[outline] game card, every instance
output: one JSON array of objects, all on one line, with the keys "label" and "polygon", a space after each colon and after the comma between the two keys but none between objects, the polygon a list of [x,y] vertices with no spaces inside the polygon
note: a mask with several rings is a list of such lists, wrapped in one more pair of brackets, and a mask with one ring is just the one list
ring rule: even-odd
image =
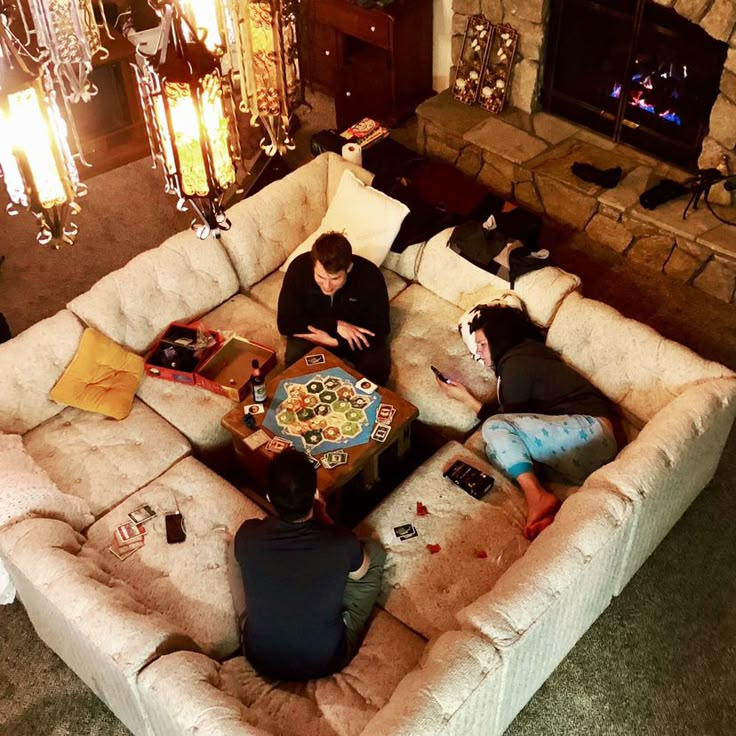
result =
[{"label": "game card", "polygon": [[377,388],[377,384],[373,383],[373,382],[366,378],[362,378],[355,384],[357,389],[365,393],[373,393]]},{"label": "game card", "polygon": [[404,541],[418,536],[418,533],[414,525],[410,524],[404,524],[393,528],[396,536],[401,540]]},{"label": "game card", "polygon": [[321,458],[322,465],[327,469],[331,469],[340,465],[347,463],[347,454],[343,451],[332,451],[324,454]]},{"label": "game card", "polygon": [[284,450],[292,446],[292,444],[290,441],[283,439],[279,437],[272,437],[266,445],[266,450],[273,453],[278,454]]},{"label": "game card", "polygon": [[389,435],[391,430],[390,426],[385,424],[377,423],[374,427],[371,433],[371,438],[379,442],[385,442]]},{"label": "game card", "polygon": [[251,403],[243,406],[243,410],[244,414],[249,415],[256,415],[264,413],[264,408],[263,404],[259,403]]},{"label": "game card", "polygon": [[125,544],[130,539],[144,535],[146,531],[144,524],[135,524],[130,522],[126,522],[116,528],[114,534],[117,541],[121,544]]},{"label": "game card", "polygon": [[307,454],[306,456],[315,469],[318,469],[321,465],[321,464],[320,460],[316,458],[311,455]]},{"label": "game card", "polygon": [[378,408],[377,417],[377,421],[384,424],[390,424],[397,410],[391,405],[382,403]]},{"label": "game card", "polygon": [[139,549],[144,546],[144,537],[141,536],[139,542],[132,543],[119,547],[112,545],[108,547],[108,550],[114,554],[118,559],[123,560],[135,553]]},{"label": "game card", "polygon": [[310,355],[306,356],[305,360],[307,365],[311,366],[325,363],[325,358],[324,354],[316,354],[314,355]]},{"label": "game card", "polygon": [[144,504],[144,505],[128,513],[128,516],[134,524],[142,524],[152,518],[157,516],[157,512],[148,504]]},{"label": "game card", "polygon": [[260,429],[243,440],[247,447],[252,450],[256,450],[264,444],[268,442],[270,439],[269,435],[264,430]]}]

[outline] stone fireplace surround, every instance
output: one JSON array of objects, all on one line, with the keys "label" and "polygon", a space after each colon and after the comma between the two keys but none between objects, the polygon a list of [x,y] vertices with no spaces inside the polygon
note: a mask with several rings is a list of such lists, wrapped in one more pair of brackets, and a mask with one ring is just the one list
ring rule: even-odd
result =
[{"label": "stone fireplace surround", "polygon": [[[537,112],[550,0],[453,0],[452,62],[457,63],[469,15],[481,13],[494,22],[507,22],[521,33],[507,109],[499,117],[455,101],[449,90],[423,103],[418,109],[418,147],[422,153],[449,161],[491,189],[557,221],[584,232],[640,264],[686,282],[726,302],[736,301],[736,228],[721,223],[703,208],[681,220],[686,199],[679,199],[648,212],[639,205],[638,196],[662,177],[684,180],[689,173],[547,113]],[[730,44],[720,83],[720,93],[712,109],[709,132],[704,140],[699,165],[703,168],[716,165],[725,152],[730,158],[732,172],[736,171],[736,0],[661,0],[662,5],[671,6],[683,16],[703,27],[711,36]],[[577,159],[600,167],[621,166],[625,174],[617,188],[608,190],[583,182],[570,173],[570,164]],[[714,208],[724,218],[736,221],[736,206]],[[449,80],[454,80],[454,65]]]}]

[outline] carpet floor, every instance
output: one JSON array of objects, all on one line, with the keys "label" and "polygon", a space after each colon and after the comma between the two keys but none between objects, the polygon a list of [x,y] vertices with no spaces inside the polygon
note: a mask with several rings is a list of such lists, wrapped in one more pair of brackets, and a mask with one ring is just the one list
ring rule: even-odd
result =
[{"label": "carpet floor", "polygon": [[[507,736],[686,736],[726,736],[733,733],[732,715],[736,710],[736,553],[731,526],[736,516],[736,435],[733,431],[715,478],[619,596],[588,631],[511,725]],[[152,171],[148,159],[91,179],[78,242],[71,250],[49,252],[33,243],[33,219],[0,217],[0,252],[8,257],[0,273],[0,306],[15,333],[58,310],[105,274],[189,224],[189,217],[176,212],[173,198],[163,194],[158,171]],[[736,369],[736,310],[696,290],[639,267],[619,255],[582,237],[548,226],[544,236],[555,263],[583,277],[585,295],[602,300],[704,355]],[[36,635],[20,603],[0,608],[0,734],[11,736],[122,736],[129,732]],[[333,125],[329,101],[313,97],[291,160],[296,164],[309,158],[308,138],[312,131]]]}]

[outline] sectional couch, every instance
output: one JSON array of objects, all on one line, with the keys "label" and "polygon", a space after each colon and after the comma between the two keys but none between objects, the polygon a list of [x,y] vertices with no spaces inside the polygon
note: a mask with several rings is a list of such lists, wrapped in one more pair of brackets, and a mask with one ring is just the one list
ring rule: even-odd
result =
[{"label": "sectional couch", "polygon": [[[385,259],[383,270],[391,297],[393,330],[391,387],[420,407],[420,419],[449,440],[361,523],[358,533],[380,539],[389,550],[381,605],[358,656],[341,674],[297,686],[262,680],[238,652],[238,621],[233,593],[232,536],[243,520],[264,513],[213,470],[231,442],[219,423],[233,402],[200,389],[143,377],[129,417],[119,422],[54,403],[47,395],[73,357],[85,326],[92,326],[133,352],[144,353],[169,322],[200,318],[208,326],[241,333],[277,348],[281,367],[284,345],[274,323],[283,260],[319,225],[346,168],[367,183],[371,174],[328,152],[229,210],[233,228],[218,240],[199,241],[182,232],[105,277],[62,310],[0,347],[0,490],[17,505],[0,516],[0,553],[7,575],[6,600],[14,586],[38,633],[137,736],[302,734],[317,735],[500,734],[614,596],[618,594],[714,474],[736,412],[736,375],[580,293],[578,278],[551,266],[521,277],[514,288],[535,322],[547,330],[547,342],[617,404],[628,441],[615,460],[592,475],[581,488],[557,488],[565,501],[554,523],[531,544],[523,538],[524,507],[518,490],[485,463],[477,418],[445,399],[428,368],[430,362],[449,370],[485,399],[494,396],[495,382],[465,348],[456,326],[465,309],[504,295],[504,284],[446,248],[449,231]],[[179,506],[189,526],[186,544],[166,545],[161,515],[151,522],[144,548],[123,562],[106,551],[113,529],[144,501],[163,512]],[[495,476],[495,489],[482,502],[471,499],[442,478],[442,469],[461,456]],[[391,528],[410,520],[420,537],[399,543]],[[430,513],[416,517],[418,500]]]}]

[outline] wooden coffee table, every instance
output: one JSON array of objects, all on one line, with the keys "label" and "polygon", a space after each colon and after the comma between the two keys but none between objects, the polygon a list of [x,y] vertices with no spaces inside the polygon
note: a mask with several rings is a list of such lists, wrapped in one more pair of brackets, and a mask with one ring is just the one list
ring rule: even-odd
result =
[{"label": "wooden coffee table", "polygon": [[[393,447],[400,458],[409,450],[411,426],[418,415],[417,408],[390,390],[380,386],[375,390],[383,403],[392,405],[396,411],[391,424],[391,432],[384,443],[371,439],[364,443],[345,448],[349,461],[330,470],[320,465],[317,471],[317,483],[319,491],[326,500],[331,496],[339,496],[338,491],[358,475],[363,488],[371,488],[379,479],[379,457]],[[285,379],[301,377],[338,367],[357,380],[364,378],[361,374],[325,349],[315,348],[284,371],[267,381],[268,399],[264,404],[265,412],[253,416],[256,426],[251,429],[244,422],[243,406],[250,401],[239,404],[222,418],[222,425],[232,434],[234,450],[239,463],[249,480],[261,490],[266,490],[267,472],[271,461],[276,456],[263,445],[254,450],[246,445],[245,440],[261,428],[271,437],[272,432],[262,426],[280,382]],[[325,362],[317,365],[307,365],[307,357],[319,354],[325,355]],[[268,509],[264,494],[254,499]],[[319,458],[323,451],[318,449],[313,455]]]}]

